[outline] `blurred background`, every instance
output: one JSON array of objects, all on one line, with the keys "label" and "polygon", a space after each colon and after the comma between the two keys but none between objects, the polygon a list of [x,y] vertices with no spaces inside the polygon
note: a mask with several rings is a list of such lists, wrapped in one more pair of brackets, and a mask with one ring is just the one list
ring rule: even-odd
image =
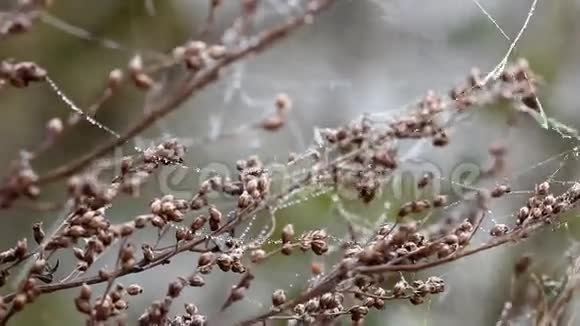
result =
[{"label": "blurred background", "polygon": [[[502,59],[510,44],[473,1],[447,0],[432,1],[406,0],[340,0],[330,10],[275,47],[228,69],[223,77],[114,155],[132,155],[134,145],[142,146],[166,136],[177,137],[190,145],[185,162],[189,169],[164,168],[144,188],[139,199],[121,197],[107,213],[114,221],[126,221],[147,210],[149,199],[171,193],[187,199],[209,170],[232,171],[236,160],[256,153],[266,164],[285,163],[289,152],[304,152],[313,142],[315,128],[340,126],[367,113],[376,118],[396,116],[431,90],[444,93],[465,79],[472,66],[488,72]],[[208,9],[207,0],[111,0],[89,1],[58,0],[29,33],[0,39],[0,58],[33,61],[46,68],[50,77],[80,108],[86,108],[101,94],[110,70],[125,66],[135,53],[170,52],[173,47],[197,36],[204,25]],[[494,325],[508,297],[514,258],[526,252],[535,257],[532,269],[558,278],[580,234],[579,225],[572,215],[564,226],[549,230],[518,246],[493,250],[417,275],[405,275],[411,279],[427,275],[439,275],[449,283],[446,292],[417,307],[405,302],[390,302],[384,312],[371,312],[367,325]],[[522,115],[515,127],[509,128],[505,122],[508,108],[499,106],[472,113],[452,127],[451,145],[443,152],[428,145],[412,156],[428,161],[447,174],[460,164],[489,165],[489,145],[500,141],[508,147],[507,176],[516,193],[493,203],[490,216],[497,222],[511,221],[509,214],[525,203],[527,191],[556,171],[555,181],[577,181],[576,154],[554,156],[573,148],[578,142],[540,128],[532,118]],[[580,0],[540,1],[533,17],[511,58],[526,57],[532,68],[544,78],[539,96],[548,115],[575,129],[580,126],[577,95],[580,84]],[[54,117],[67,118],[71,111],[46,84],[35,84],[26,89],[0,89],[0,166],[8,167],[20,150],[33,148],[43,139],[45,122]],[[255,270],[257,279],[244,301],[236,304],[216,323],[224,325],[269,308],[271,292],[279,287],[295,295],[310,277],[309,264],[315,257],[300,256],[278,259]],[[278,226],[292,222],[298,232],[315,227],[326,227],[338,244],[346,235],[346,226],[332,194],[307,195],[277,212]],[[162,298],[170,281],[194,268],[198,258],[190,254],[178,258],[171,264],[119,280],[126,285],[136,281],[144,286],[146,292],[130,301],[129,318],[134,321],[152,300]],[[11,322],[15,325],[75,325],[84,322],[71,303],[77,289],[43,296]],[[60,143],[34,163],[39,174],[83,154],[112,136],[83,121]],[[98,112],[96,120],[120,132],[142,115],[147,103],[164,92],[146,93],[127,86]],[[0,211],[0,249],[12,246],[18,239],[31,236],[30,224],[41,220],[47,229],[60,216],[58,211],[39,211],[20,201],[11,209]],[[277,93],[287,93],[294,101],[288,124],[277,133],[249,130],[238,135],[209,143],[199,140],[231,131],[272,111]],[[182,302],[194,302],[212,321],[237,276],[213,272],[202,289],[187,289],[181,297]],[[512,39],[518,33],[530,9],[531,0],[479,0]],[[262,0],[256,22],[256,30],[281,22],[302,4],[301,0]],[[209,43],[219,43],[240,12],[239,1],[224,1],[224,6],[217,11],[213,28],[202,39]],[[345,200],[341,206],[359,219],[372,221],[398,203],[383,197],[368,205]],[[43,188],[42,201],[59,203],[65,199],[62,183]],[[59,256],[61,267],[55,277],[63,277],[74,262],[71,252]],[[112,264],[114,256],[101,260],[92,270]],[[0,0],[0,11],[11,8],[14,1]],[[498,180],[475,182],[474,187],[492,186]],[[12,283],[1,288],[3,294],[14,288]],[[167,72],[160,77],[171,81],[173,72]],[[259,231],[261,221],[257,221],[250,233]],[[152,234],[143,234],[136,241],[146,241]],[[174,304],[175,312],[182,312],[182,305]],[[456,214],[454,206],[442,213]],[[489,230],[490,220],[482,228]]]}]

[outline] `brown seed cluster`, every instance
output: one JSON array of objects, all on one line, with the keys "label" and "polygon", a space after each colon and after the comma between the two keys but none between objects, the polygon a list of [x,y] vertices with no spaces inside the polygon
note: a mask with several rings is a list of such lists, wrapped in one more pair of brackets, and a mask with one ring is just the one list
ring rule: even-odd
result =
[{"label": "brown seed cluster", "polygon": [[[27,256],[29,250],[28,245],[27,239],[19,240],[15,246],[4,251],[0,252],[0,266],[7,263],[18,262],[24,260]],[[0,269],[0,287],[6,285],[6,279],[9,275],[8,269]]]},{"label": "brown seed cluster", "polygon": [[79,295],[74,300],[77,311],[88,316],[92,320],[103,322],[112,318],[121,317],[128,308],[128,296],[134,296],[143,292],[143,289],[138,285],[134,284],[126,287],[119,283],[118,283],[104,296],[93,298],[93,289],[85,283],[81,287]]},{"label": "brown seed cluster", "polygon": [[547,181],[539,184],[535,188],[535,194],[529,198],[526,205],[520,208],[516,216],[516,221],[517,225],[524,225],[537,222],[540,220],[549,223],[551,223],[555,215],[566,211],[573,207],[578,201],[580,194],[580,186],[574,185],[566,192],[560,195],[553,194],[550,190],[550,185]]},{"label": "brown seed cluster", "polygon": [[35,63],[33,62],[15,62],[11,60],[0,61],[0,85],[7,83],[16,88],[23,88],[27,86],[32,82],[37,82],[44,81],[47,75],[46,71]]},{"label": "brown seed cluster", "polygon": [[0,17],[0,38],[10,35],[14,35],[28,32],[32,27],[33,23],[37,20],[40,15],[42,10],[45,10],[52,5],[53,1],[51,0],[24,0],[16,1],[14,7],[11,11],[2,13],[2,17]]},{"label": "brown seed cluster", "polygon": [[446,206],[448,201],[446,195],[438,195],[430,201],[428,200],[416,200],[408,202],[402,205],[397,215],[401,218],[410,215],[408,214],[422,213],[427,210],[433,207],[440,208]]},{"label": "brown seed cluster", "polygon": [[184,326],[205,326],[207,323],[207,317],[199,313],[197,306],[192,303],[187,303],[184,305],[185,314],[177,315],[170,321],[169,325]]},{"label": "brown seed cluster", "polygon": [[[397,140],[415,141],[421,139],[430,139],[433,145],[439,147],[445,146],[450,142],[450,138],[444,127],[449,117],[461,113],[469,107],[482,106],[495,101],[507,99],[519,103],[529,94],[535,91],[537,79],[524,61],[520,61],[506,70],[505,76],[482,85],[482,75],[475,69],[468,77],[466,83],[455,87],[447,99],[430,91],[424,98],[409,109],[409,113],[387,124],[373,121],[364,118],[341,128],[321,130],[321,137],[326,148],[332,151],[329,159],[323,161],[319,155],[312,156],[315,161],[314,174],[310,175],[310,182],[326,183],[348,189],[355,189],[361,199],[366,202],[370,202],[381,193],[382,186],[392,172],[400,163],[397,159]],[[424,188],[429,182],[429,177],[419,182],[419,188]],[[509,78],[512,74],[517,77]]]},{"label": "brown seed cluster", "polygon": [[25,197],[33,199],[37,198],[40,193],[40,189],[36,184],[38,180],[38,176],[31,166],[29,154],[24,152],[20,155],[19,159],[14,162],[10,168],[11,173],[6,178],[4,181],[4,185],[0,188],[0,207],[4,208],[8,208],[18,199],[24,196]]}]

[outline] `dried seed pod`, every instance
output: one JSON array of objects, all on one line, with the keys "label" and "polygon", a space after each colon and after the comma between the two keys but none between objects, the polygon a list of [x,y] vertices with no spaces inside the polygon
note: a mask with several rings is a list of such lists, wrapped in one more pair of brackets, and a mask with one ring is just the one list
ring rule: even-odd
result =
[{"label": "dried seed pod", "polygon": [[431,183],[433,176],[432,174],[424,174],[419,180],[417,184],[418,189],[422,189],[429,185]]},{"label": "dried seed pod", "polygon": [[448,234],[450,235],[445,236],[442,241],[447,244],[450,245],[455,244],[459,242],[459,239],[457,235],[453,234]]},{"label": "dried seed pod", "polygon": [[447,244],[444,244],[438,248],[437,253],[438,258],[443,258],[448,256],[452,254],[454,252],[453,247]]},{"label": "dried seed pod", "polygon": [[90,303],[88,300],[84,300],[80,298],[75,298],[74,302],[75,302],[76,309],[80,312],[84,314],[90,315],[92,311],[92,308]]},{"label": "dried seed pod", "polygon": [[203,215],[202,215],[195,217],[190,226],[190,230],[193,232],[195,232],[199,230],[204,226],[207,221],[207,217]]},{"label": "dried seed pod", "polygon": [[275,291],[274,291],[272,295],[272,305],[276,307],[281,305],[285,303],[286,301],[286,295],[284,291],[285,290],[279,289]]},{"label": "dried seed pod", "polygon": [[281,251],[282,254],[285,255],[291,255],[292,251],[292,245],[289,243],[285,243],[287,244],[283,244]]},{"label": "dried seed pod", "polygon": [[140,215],[134,218],[136,219],[133,220],[135,228],[140,229],[144,228],[147,224],[147,222],[151,220],[151,216],[149,215]]},{"label": "dried seed pod", "polygon": [[548,194],[550,188],[550,184],[547,182],[543,182],[538,185],[536,185],[535,190],[536,194],[539,195],[544,195]]},{"label": "dried seed pod", "polygon": [[81,286],[81,290],[79,296],[80,299],[85,300],[89,300],[91,297],[92,291],[90,287],[90,286],[85,283],[84,282]]},{"label": "dried seed pod", "polygon": [[202,276],[198,275],[192,275],[192,276],[188,278],[189,285],[193,287],[201,287],[205,285],[205,281]]},{"label": "dried seed pod", "polygon": [[118,310],[126,310],[128,307],[128,305],[126,301],[124,300],[118,300],[114,302],[114,308]]},{"label": "dried seed pod", "polygon": [[174,281],[169,284],[167,292],[167,296],[171,298],[177,298],[180,294],[184,286],[184,284],[179,280],[175,281]]},{"label": "dried seed pod", "polygon": [[183,227],[177,227],[175,231],[175,238],[177,242],[181,241],[185,239],[189,230]]},{"label": "dried seed pod", "polygon": [[216,207],[212,206],[209,209],[209,216],[210,222],[212,221],[215,223],[220,224],[222,220],[222,212],[217,209]]},{"label": "dried seed pod", "polygon": [[190,203],[190,208],[193,210],[198,210],[202,208],[207,204],[207,200],[202,196],[196,195],[192,200]]},{"label": "dried seed pod", "polygon": [[433,145],[436,146],[441,147],[445,146],[449,143],[449,139],[447,135],[444,131],[439,131],[441,132],[436,133],[433,138]]},{"label": "dried seed pod", "polygon": [[517,219],[519,223],[523,222],[526,218],[527,219],[530,213],[530,209],[528,207],[524,206],[525,207],[521,207],[518,212]]},{"label": "dried seed pod", "polygon": [[305,313],[306,309],[304,304],[298,304],[293,308],[293,312],[298,315],[303,315]]},{"label": "dried seed pod", "polygon": [[191,326],[205,326],[207,321],[207,317],[203,315],[197,314],[196,314],[192,316],[191,321]]},{"label": "dried seed pod", "polygon": [[556,200],[554,196],[552,195],[548,195],[544,198],[543,203],[545,205],[554,205],[556,202]]},{"label": "dried seed pod", "polygon": [[233,260],[231,256],[227,254],[224,253],[219,255],[216,260],[216,263],[221,270],[225,272],[228,272],[232,267]]},{"label": "dried seed pod", "polygon": [[211,252],[205,252],[200,255],[198,259],[198,267],[205,266],[210,264],[213,262],[214,254]]},{"label": "dried seed pod", "polygon": [[140,294],[143,292],[143,288],[140,285],[136,284],[130,284],[125,290],[128,295],[133,296]]},{"label": "dried seed pod", "polygon": [[503,224],[495,224],[490,231],[490,235],[495,237],[504,235],[509,231],[509,227],[507,225]]},{"label": "dried seed pod", "polygon": [[507,185],[498,185],[490,192],[491,197],[496,198],[502,197],[505,194],[511,192],[511,188]]},{"label": "dried seed pod", "polygon": [[184,306],[186,313],[191,316],[198,313],[198,309],[196,305],[192,303],[186,303]]},{"label": "dried seed pod", "polygon": [[328,251],[328,246],[325,240],[313,240],[311,243],[311,248],[315,254],[320,255],[322,255]]},{"label": "dried seed pod", "polygon": [[252,204],[253,200],[252,196],[246,191],[245,191],[239,196],[238,201],[238,208],[243,209],[247,208],[248,207]]},{"label": "dried seed pod", "polygon": [[291,242],[294,236],[294,229],[292,224],[288,224],[283,228],[281,237],[282,239],[282,243],[285,244]]},{"label": "dried seed pod", "polygon": [[433,200],[433,206],[438,208],[446,206],[448,202],[447,200],[447,196],[443,195],[437,195]]},{"label": "dried seed pod", "polygon": [[17,260],[23,259],[26,255],[28,251],[27,239],[25,238],[23,239],[18,241],[15,248],[14,252],[14,256],[15,256]]},{"label": "dried seed pod", "polygon": [[33,233],[33,237],[36,243],[36,244],[40,245],[41,244],[45,237],[45,233],[42,227],[42,222],[37,222],[39,223],[34,223],[32,226]]}]

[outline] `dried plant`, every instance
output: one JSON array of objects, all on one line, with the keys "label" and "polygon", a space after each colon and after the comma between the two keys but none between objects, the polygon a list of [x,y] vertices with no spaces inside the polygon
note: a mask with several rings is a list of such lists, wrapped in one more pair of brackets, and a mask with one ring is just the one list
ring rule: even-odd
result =
[{"label": "dried plant", "polygon": [[[444,153],[457,136],[451,131],[457,121],[493,104],[508,104],[510,129],[516,119],[538,118],[545,127],[564,133],[565,126],[547,119],[537,95],[541,80],[524,58],[507,63],[512,50],[534,11],[535,1],[527,21],[502,62],[488,75],[474,68],[461,83],[442,94],[430,91],[396,118],[384,121],[364,116],[343,126],[318,130],[316,144],[302,154],[289,154],[288,167],[305,164],[308,168],[284,176],[283,185],[279,186],[270,166],[255,155],[235,162],[237,173],[232,179],[214,175],[194,190],[192,198],[179,198],[171,194],[152,198],[141,214],[116,224],[108,212],[125,194],[140,198],[140,188],[164,166],[189,167],[184,157],[188,148],[178,139],[163,139],[148,148],[136,147],[134,153],[117,161],[107,158],[111,151],[122,146],[221,78],[230,66],[279,44],[302,26],[318,22],[335,0],[307,0],[287,19],[257,32],[252,25],[261,1],[242,0],[241,11],[231,30],[236,34],[231,44],[208,44],[194,38],[152,58],[137,54],[123,68],[113,69],[105,79],[106,86],[94,104],[83,110],[64,94],[41,65],[19,59],[2,59],[0,67],[0,87],[26,88],[34,83],[47,83],[72,110],[70,120],[50,119],[46,124],[45,138],[34,150],[21,150],[7,171],[0,187],[0,206],[7,211],[20,202],[35,203],[48,185],[64,181],[67,200],[59,206],[64,216],[53,232],[46,232],[42,221],[31,226],[31,238],[24,238],[0,253],[0,286],[16,284],[0,297],[0,324],[6,325],[13,316],[24,311],[40,296],[75,288],[74,305],[90,326],[109,323],[151,325],[212,325],[210,314],[199,309],[195,298],[188,298],[182,313],[171,309],[186,287],[205,287],[207,277],[227,273],[239,274],[218,310],[222,313],[246,298],[248,291],[262,282],[253,272],[261,266],[275,265],[271,258],[303,255],[327,257],[313,262],[306,273],[312,276],[296,295],[280,287],[272,292],[270,306],[261,313],[238,321],[238,325],[265,325],[280,319],[303,324],[332,325],[346,317],[355,325],[363,325],[367,315],[399,299],[417,306],[446,291],[446,278],[434,275],[411,280],[402,273],[423,271],[495,248],[525,241],[544,228],[560,224],[565,214],[575,208],[580,198],[580,183],[574,182],[561,192],[553,189],[552,179],[540,180],[508,223],[495,223],[484,233],[483,222],[494,220],[488,205],[512,193],[511,185],[503,178],[507,149],[497,145],[489,146],[493,163],[483,176],[498,183],[488,189],[476,189],[472,198],[459,198],[459,202],[469,208],[458,219],[444,210],[452,204],[450,194],[429,194],[400,203],[382,222],[367,228],[348,222],[347,237],[332,236],[327,229],[298,230],[292,221],[277,229],[275,213],[304,192],[349,192],[364,206],[378,200],[395,174],[410,163],[402,148],[431,146]],[[522,298],[515,289],[497,324],[506,325],[529,309],[534,311],[536,325],[557,325],[578,286],[578,258],[574,262],[553,301],[546,299],[545,281],[529,271],[530,260],[527,256],[516,263],[514,283],[536,289],[533,296]],[[146,93],[155,91],[163,73],[177,67],[187,72],[165,96],[119,134],[94,118],[99,108],[129,84]],[[46,172],[36,172],[33,162],[52,147],[57,146],[69,129],[84,121],[114,137],[77,158]],[[146,284],[121,285],[124,277],[171,265],[176,256],[196,257],[189,273],[173,279],[160,278],[168,287],[135,321],[126,314],[132,299],[148,289]],[[30,31],[36,20],[45,19],[52,1],[20,0],[14,10],[0,16],[0,35],[5,38]],[[250,121],[242,129],[203,141],[208,143],[225,137],[239,136],[251,129],[272,133],[284,128],[292,111],[293,99],[284,93],[272,95],[272,114]],[[224,1],[211,0],[202,35],[210,30]],[[62,278],[54,276],[66,269],[58,258],[70,251],[77,261]],[[112,252],[115,263],[107,268],[91,269],[99,259]],[[427,189],[435,178],[427,174],[417,182],[417,189]],[[261,223],[267,226],[252,239],[247,236],[250,226]],[[157,236],[141,244],[134,235],[151,233],[152,229]],[[110,180],[102,177],[104,171],[120,171]],[[173,235],[170,246],[162,246],[162,242]],[[216,200],[214,194],[223,195],[228,200]],[[435,221],[428,218],[433,214],[443,215]],[[20,280],[16,277],[18,268],[24,270]]]}]

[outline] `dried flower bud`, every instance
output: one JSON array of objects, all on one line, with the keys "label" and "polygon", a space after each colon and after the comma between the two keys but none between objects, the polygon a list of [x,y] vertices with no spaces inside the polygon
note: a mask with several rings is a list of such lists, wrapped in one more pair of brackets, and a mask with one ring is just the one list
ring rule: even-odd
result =
[{"label": "dried flower bud", "polygon": [[150,245],[146,244],[142,244],[141,249],[142,247],[143,256],[145,260],[145,261],[150,262],[154,260],[155,258],[155,254],[152,247]]},{"label": "dried flower bud", "polygon": [[140,285],[136,284],[131,284],[124,290],[126,291],[128,295],[133,296],[140,294],[143,292],[143,288]]},{"label": "dried flower bud", "polygon": [[189,278],[188,279],[189,285],[193,287],[201,287],[205,285],[205,281],[202,276],[198,275],[193,275]]},{"label": "dried flower bud", "polygon": [[493,189],[490,194],[492,198],[497,198],[501,197],[505,194],[511,192],[511,188],[507,185],[499,185]]},{"label": "dried flower bud", "polygon": [[33,233],[33,237],[36,243],[39,245],[41,244],[45,237],[45,233],[42,227],[42,222],[37,222],[39,223],[35,223],[32,225]]},{"label": "dried flower bud", "polygon": [[170,283],[168,288],[167,295],[168,297],[173,298],[177,298],[180,294],[184,286],[184,285],[181,281],[177,280]]},{"label": "dried flower bud", "polygon": [[147,224],[148,221],[151,220],[151,216],[147,215],[140,215],[136,217],[133,222],[134,222],[134,226],[139,229],[140,229],[144,228]]},{"label": "dried flower bud", "polygon": [[447,205],[447,197],[443,195],[437,195],[433,200],[433,206],[436,207],[443,207]]},{"label": "dried flower bud", "polygon": [[193,210],[198,210],[202,208],[206,205],[206,201],[204,197],[200,196],[195,196],[192,200],[190,204],[190,208]]},{"label": "dried flower bud", "polygon": [[282,242],[285,244],[291,242],[294,236],[294,229],[292,224],[287,224],[284,228],[283,227],[281,239],[282,237]]},{"label": "dried flower bud", "polygon": [[76,309],[80,312],[84,314],[90,315],[92,311],[92,308],[90,303],[88,300],[84,300],[79,298],[75,298],[74,302],[75,302]]},{"label": "dried flower bud", "polygon": [[213,262],[214,254],[211,252],[206,252],[202,254],[201,254],[198,259],[198,267],[205,266],[210,264]]},{"label": "dried flower bud", "polygon": [[436,146],[441,147],[445,146],[449,143],[449,139],[447,135],[444,131],[439,131],[441,132],[436,133],[434,137],[433,138],[433,145]]},{"label": "dried flower bud", "polygon": [[297,304],[293,309],[294,313],[298,315],[303,315],[305,312],[305,305],[303,304]]},{"label": "dried flower bud", "polygon": [[438,258],[443,258],[448,256],[452,254],[454,252],[453,247],[447,244],[444,244],[438,248],[437,253]]},{"label": "dried flower bud", "polygon": [[33,264],[30,270],[30,273],[33,274],[42,274],[46,265],[46,260],[42,259],[37,259]]},{"label": "dried flower bud", "polygon": [[285,303],[286,301],[286,295],[284,291],[285,290],[279,289],[275,291],[274,291],[272,295],[272,302],[273,306],[279,306]]},{"label": "dried flower bud", "polygon": [[114,302],[114,308],[118,310],[126,310],[128,307],[128,305],[126,301],[121,299]]},{"label": "dried flower bud", "polygon": [[292,251],[292,244],[288,243],[284,244],[283,245],[281,251],[282,254],[285,255],[291,255]]},{"label": "dried flower bud", "polygon": [[203,215],[202,215],[195,217],[191,224],[190,229],[191,231],[195,232],[202,228],[206,222],[207,221],[207,217]]},{"label": "dried flower bud", "polygon": [[85,300],[89,300],[91,296],[92,292],[90,286],[85,283],[83,283],[81,287],[81,292],[80,290],[79,298]]},{"label": "dried flower bud", "polygon": [[212,207],[209,208],[209,214],[210,222],[212,222],[212,221],[218,224],[221,223],[222,217],[222,213],[216,208],[212,206]]},{"label": "dried flower bud", "polygon": [[217,257],[216,262],[216,263],[221,270],[225,272],[229,271],[230,270],[232,266],[233,260],[231,256],[227,254],[221,254]]},{"label": "dried flower bud", "polygon": [[123,71],[120,69],[114,69],[109,73],[108,82],[108,87],[113,91],[114,91],[118,90],[122,83],[124,77],[123,75]]},{"label": "dried flower bud", "polygon": [[535,189],[536,194],[541,195],[546,195],[548,192],[550,188],[550,184],[547,182],[542,182],[542,183],[536,186]]},{"label": "dried flower bud", "polygon": [[328,251],[328,247],[327,243],[323,240],[313,240],[311,243],[311,247],[314,253],[318,255],[322,255]]},{"label": "dried flower bud", "polygon": [[23,239],[18,241],[16,245],[14,253],[15,257],[19,260],[23,258],[27,253],[28,252],[27,239],[25,238]]},{"label": "dried flower bud", "polygon": [[238,202],[238,206],[240,209],[244,209],[248,207],[252,204],[253,200],[250,194],[246,191],[244,191],[239,197]]},{"label": "dried flower bud", "polygon": [[490,235],[495,237],[504,235],[505,234],[509,231],[509,227],[507,225],[503,224],[495,224],[490,231]]},{"label": "dried flower bud", "polygon": [[203,315],[197,314],[196,314],[192,316],[191,321],[191,326],[205,326],[207,321],[207,317]]}]

